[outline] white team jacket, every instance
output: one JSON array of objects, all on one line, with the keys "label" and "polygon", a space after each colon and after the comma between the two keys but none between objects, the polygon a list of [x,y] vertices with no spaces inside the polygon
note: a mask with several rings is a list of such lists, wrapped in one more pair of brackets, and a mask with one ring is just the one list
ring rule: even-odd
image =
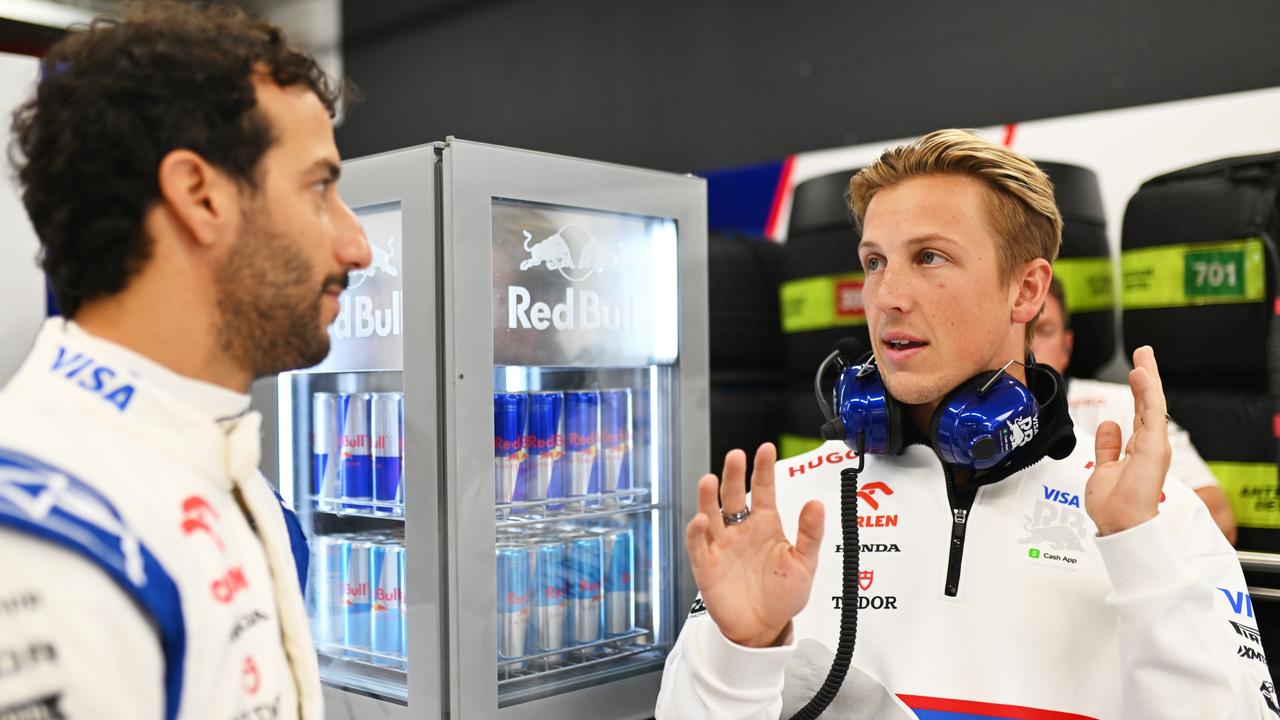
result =
[{"label": "white team jacket", "polygon": [[[1159,516],[1141,526],[1101,539],[1084,508],[1085,483],[1091,472],[1094,439],[1079,433],[1075,451],[1063,461],[1047,459],[979,490],[964,525],[954,597],[945,592],[955,536],[942,465],[930,448],[914,444],[898,457],[869,456],[859,482],[860,595],[854,668],[824,718],[1018,719],[1201,720],[1275,717],[1279,713],[1239,562],[1197,497],[1178,480],[1167,481]],[[656,711],[657,718],[786,718],[805,703],[826,676],[838,632],[841,571],[839,473],[854,457],[841,442],[829,442],[812,452],[778,462],[777,502],[784,529],[793,541],[800,509],[810,498],[824,500],[827,526],[810,603],[793,621],[794,638],[784,647],[752,650],[729,642],[697,602],[667,661]]]},{"label": "white team jacket", "polygon": [[299,582],[306,556],[300,529],[258,471],[260,417],[246,412],[249,398],[179,376],[122,347],[91,336],[71,322],[51,318],[42,329],[28,359],[0,396],[0,633],[0,720],[42,718],[247,720],[324,717],[318,670]]},{"label": "white team jacket", "polygon": [[[1095,429],[1104,421],[1110,420],[1118,424],[1122,433],[1122,448],[1131,435],[1134,406],[1132,392],[1127,384],[1114,383],[1083,379],[1071,379],[1067,385],[1067,402],[1071,416],[1077,427],[1091,431]],[[1172,449],[1170,474],[1177,477],[1193,490],[1218,485],[1215,477],[1192,443],[1189,434],[1172,420],[1169,425],[1169,439]]]}]

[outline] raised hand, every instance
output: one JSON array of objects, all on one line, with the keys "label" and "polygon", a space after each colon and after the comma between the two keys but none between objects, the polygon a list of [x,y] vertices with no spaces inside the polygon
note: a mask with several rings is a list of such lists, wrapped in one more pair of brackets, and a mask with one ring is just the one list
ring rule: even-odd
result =
[{"label": "raised hand", "polygon": [[1133,429],[1129,441],[1121,457],[1121,430],[1115,422],[1107,421],[1098,426],[1095,443],[1095,469],[1086,485],[1085,507],[1103,537],[1142,524],[1156,515],[1171,456],[1165,398],[1153,351],[1150,346],[1142,346],[1133,353],[1134,368],[1128,375],[1135,406]]},{"label": "raised hand", "polygon": [[801,510],[796,545],[789,543],[784,535],[775,502],[775,473],[776,451],[773,445],[765,442],[756,452],[750,516],[738,524],[726,525],[716,498],[718,494],[725,513],[733,514],[746,507],[745,475],[746,454],[736,449],[726,455],[722,485],[713,473],[703,476],[698,483],[698,512],[686,526],[686,544],[692,567],[692,571],[708,612],[724,636],[738,644],[751,647],[766,647],[778,643],[792,618],[803,609],[809,598],[823,533],[824,506],[817,500],[810,501]]}]

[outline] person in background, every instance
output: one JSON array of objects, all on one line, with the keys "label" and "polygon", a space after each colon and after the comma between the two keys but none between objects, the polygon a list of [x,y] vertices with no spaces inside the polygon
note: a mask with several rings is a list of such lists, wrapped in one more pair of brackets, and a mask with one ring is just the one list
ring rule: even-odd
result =
[{"label": "person in background", "polygon": [[[1182,481],[1198,495],[1208,508],[1213,519],[1231,544],[1235,544],[1237,533],[1235,518],[1228,500],[1219,486],[1213,474],[1192,443],[1187,432],[1170,420],[1169,439],[1172,449],[1170,475]],[[1103,421],[1117,422],[1122,431],[1122,443],[1127,442],[1133,423],[1133,406],[1132,393],[1127,385],[1077,378],[1066,378],[1068,410],[1077,426],[1085,429],[1096,428]],[[1074,341],[1074,333],[1070,328],[1070,315],[1066,305],[1064,289],[1058,278],[1051,281],[1044,307],[1036,323],[1031,348],[1037,361],[1051,366],[1066,377]]]},{"label": "person in background", "polygon": [[60,41],[45,56],[34,95],[14,113],[12,151],[27,210],[40,241],[39,259],[63,316],[47,320],[23,365],[0,397],[0,718],[142,720],[324,717],[319,671],[301,590],[309,557],[300,526],[259,472],[260,416],[249,410],[252,379],[318,363],[329,353],[328,325],[334,320],[349,271],[369,265],[371,252],[357,219],[336,193],[340,162],[330,121],[340,95],[312,58],[288,45],[279,28],[252,19],[230,4],[153,2],[132,6],[121,19],[100,19]]},{"label": "person in background", "polygon": [[[706,474],[697,483],[698,510],[686,527],[686,547],[699,595],[665,663],[656,718],[790,718],[824,681],[854,589],[857,636],[848,676],[823,718],[973,718],[1257,720],[1280,713],[1238,558],[1195,495],[1179,481],[1167,481],[1170,451],[1165,400],[1153,350],[1139,347],[1129,379],[1137,422],[1126,450],[1115,422],[1075,433],[1055,370],[1029,361],[1028,348],[1060,248],[1062,222],[1049,180],[1033,162],[1003,146],[959,130],[940,130],[884,153],[850,180],[850,205],[862,231],[858,249],[874,368],[864,363],[859,397],[886,410],[869,435],[871,451],[858,459],[845,431],[813,451],[779,461],[768,442],[757,450],[750,498],[745,492],[745,453],[730,451],[721,478]],[[1003,369],[1006,387],[1024,397],[1015,380],[1036,398],[957,455],[939,425],[980,405],[981,388]],[[860,464],[855,519],[844,520],[842,471]],[[843,559],[857,551],[857,577],[842,577]],[[858,547],[847,546],[843,534],[853,523]]]}]

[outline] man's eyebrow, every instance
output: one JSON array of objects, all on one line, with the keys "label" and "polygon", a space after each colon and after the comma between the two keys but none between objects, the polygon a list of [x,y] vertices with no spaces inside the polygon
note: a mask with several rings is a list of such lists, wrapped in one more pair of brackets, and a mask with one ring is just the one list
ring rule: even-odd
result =
[{"label": "man's eyebrow", "polygon": [[332,181],[337,181],[341,174],[341,166],[328,158],[318,160],[308,167],[306,174],[311,174],[318,171],[322,171],[326,173],[328,179]]},{"label": "man's eyebrow", "polygon": [[[914,237],[904,243],[909,246],[915,246],[924,244],[941,242],[956,245],[960,244],[954,239],[940,233],[926,233],[926,234]],[[877,243],[863,239],[860,241],[858,246],[860,250],[864,248],[877,251],[881,249]]]}]

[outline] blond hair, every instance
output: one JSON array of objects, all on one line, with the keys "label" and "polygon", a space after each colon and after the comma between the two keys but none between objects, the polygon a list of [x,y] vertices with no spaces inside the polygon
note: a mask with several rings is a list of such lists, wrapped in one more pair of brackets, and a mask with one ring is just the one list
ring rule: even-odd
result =
[{"label": "blond hair", "polygon": [[[1008,281],[1018,265],[1039,258],[1054,262],[1060,249],[1063,221],[1056,204],[1052,183],[1044,172],[1031,160],[1003,146],[983,139],[965,130],[945,129],[932,132],[911,143],[885,151],[878,159],[855,175],[850,181],[848,201],[860,228],[868,207],[878,191],[916,177],[943,174],[963,175],[982,181],[992,192],[986,193],[990,221],[997,235],[1000,279]],[[1034,320],[1026,325],[1028,342],[1034,329]]]}]

